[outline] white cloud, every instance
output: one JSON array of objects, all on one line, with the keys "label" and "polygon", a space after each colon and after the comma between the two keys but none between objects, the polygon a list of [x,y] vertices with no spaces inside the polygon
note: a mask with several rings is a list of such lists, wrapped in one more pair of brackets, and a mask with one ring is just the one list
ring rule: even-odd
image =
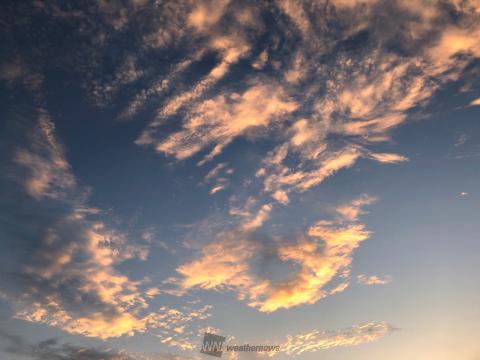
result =
[{"label": "white cloud", "polygon": [[393,279],[389,276],[380,277],[375,275],[369,276],[362,274],[361,274],[357,276],[357,281],[359,284],[368,285],[384,285],[390,283]]},{"label": "white cloud", "polygon": [[285,343],[281,345],[281,350],[292,356],[299,355],[306,352],[314,352],[325,349],[346,346],[353,346],[365,343],[376,341],[382,338],[392,332],[392,327],[384,322],[371,322],[335,331],[322,331],[314,330],[300,334],[294,335],[289,335]]}]

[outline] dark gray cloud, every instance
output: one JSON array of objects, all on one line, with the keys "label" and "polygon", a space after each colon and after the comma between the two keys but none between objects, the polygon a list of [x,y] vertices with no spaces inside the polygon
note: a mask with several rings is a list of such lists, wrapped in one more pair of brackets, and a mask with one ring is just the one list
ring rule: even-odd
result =
[{"label": "dark gray cloud", "polygon": [[34,343],[27,341],[24,337],[14,334],[9,333],[4,330],[0,330],[0,349],[9,354],[19,356],[23,359],[34,360],[186,360],[193,359],[189,356],[185,356],[172,353],[160,353],[150,356],[135,354],[126,351],[102,347],[94,348],[96,347],[78,346],[62,342],[56,338],[49,339]]},{"label": "dark gray cloud", "polygon": [[0,336],[6,344],[3,349],[6,353],[22,356],[32,360],[141,360],[146,358],[136,357],[120,351],[107,349],[106,350],[76,346],[65,343],[61,343],[56,339],[49,339],[33,344],[27,341],[22,337],[17,335],[9,334],[0,330]]}]

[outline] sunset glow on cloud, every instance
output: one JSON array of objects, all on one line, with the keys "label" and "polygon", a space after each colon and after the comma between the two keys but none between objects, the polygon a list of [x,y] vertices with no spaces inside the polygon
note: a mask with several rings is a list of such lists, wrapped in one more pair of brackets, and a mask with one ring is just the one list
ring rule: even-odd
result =
[{"label": "sunset glow on cloud", "polygon": [[226,338],[229,344],[279,345],[280,351],[268,354],[224,351],[223,358],[336,359],[477,359],[480,353],[475,336],[480,332],[475,305],[480,289],[472,285],[478,272],[478,213],[480,69],[480,3],[476,0],[421,1],[341,0],[276,1],[192,0],[169,1],[131,0],[76,3],[53,0],[2,4],[0,76],[2,107],[0,127],[0,247],[0,359],[56,359],[91,360],[200,359],[210,356],[200,351],[205,331]]}]

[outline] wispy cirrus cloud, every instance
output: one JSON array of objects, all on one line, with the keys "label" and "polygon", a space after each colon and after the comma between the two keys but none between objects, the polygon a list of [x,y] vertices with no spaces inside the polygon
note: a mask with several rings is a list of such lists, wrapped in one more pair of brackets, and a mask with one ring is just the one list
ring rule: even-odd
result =
[{"label": "wispy cirrus cloud", "polygon": [[297,356],[307,352],[314,352],[325,349],[347,346],[353,346],[378,340],[389,334],[393,331],[393,327],[385,322],[371,322],[333,331],[323,330],[324,331],[315,330],[295,335],[289,335],[286,342],[281,345],[282,351],[285,351],[288,355]]},{"label": "wispy cirrus cloud", "polygon": [[227,95],[221,95],[215,98],[207,100],[193,107],[192,116],[183,126],[182,130],[171,135],[166,139],[157,143],[156,147],[157,151],[173,155],[179,160],[187,158],[209,146],[213,148],[200,163],[210,160],[221,152],[234,138],[259,128],[264,128],[281,116],[292,112],[297,108],[297,104],[287,98],[280,88],[273,85],[258,84],[240,94],[235,92]]},{"label": "wispy cirrus cloud", "polygon": [[236,171],[226,162],[222,162],[224,163],[219,163],[210,170],[205,176],[203,182],[205,184],[213,184],[210,189],[209,195],[213,195],[221,191],[226,189],[230,184],[229,177]]}]

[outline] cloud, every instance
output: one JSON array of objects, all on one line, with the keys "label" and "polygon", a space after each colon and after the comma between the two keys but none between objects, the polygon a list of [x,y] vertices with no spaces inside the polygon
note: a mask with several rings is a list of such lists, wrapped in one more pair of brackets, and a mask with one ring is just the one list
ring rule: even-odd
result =
[{"label": "cloud", "polygon": [[228,5],[229,1],[201,1],[197,5],[189,15],[187,21],[189,25],[195,27],[199,31],[205,31],[209,29],[218,22],[225,12],[225,7]]},{"label": "cloud", "polygon": [[476,98],[478,99],[473,100],[470,102],[470,106],[480,106],[480,98]]},{"label": "cloud", "polygon": [[[226,149],[239,138],[247,139],[258,159],[243,180],[241,200],[229,202],[232,228],[218,232],[210,231],[208,244],[202,247],[198,256],[177,268],[178,276],[170,281],[178,295],[194,290],[233,290],[246,304],[265,312],[312,303],[346,289],[350,282],[350,268],[354,251],[371,234],[359,219],[373,199],[366,195],[335,208],[331,219],[319,221],[292,238],[268,236],[264,243],[258,240],[258,233],[275,214],[277,204],[288,206],[295,203],[295,194],[306,193],[337,173],[353,168],[361,158],[384,164],[402,163],[408,159],[392,150],[382,151],[397,130],[428,103],[440,88],[461,78],[466,68],[480,57],[479,2],[471,1],[428,2],[417,0],[382,2],[371,0],[340,0],[325,2],[278,1],[242,4],[226,1],[166,1],[147,2],[101,3],[80,10],[38,3],[20,19],[5,19],[5,44],[16,43],[16,34],[33,33],[45,13],[52,18],[42,29],[43,37],[58,33],[66,19],[73,34],[66,36],[67,55],[51,56],[52,45],[41,41],[28,51],[19,46],[11,51],[19,58],[0,66],[0,77],[9,86],[22,82],[40,98],[42,79],[56,69],[72,71],[95,105],[115,107],[114,99],[128,100],[119,117],[129,119],[142,112],[147,118],[135,143],[148,146],[177,162],[199,156],[198,166],[228,155]],[[130,242],[127,235],[110,225],[105,213],[87,203],[88,191],[79,185],[44,105],[38,108],[38,119],[16,132],[15,142],[6,135],[8,166],[3,166],[1,181],[6,194],[1,205],[6,217],[1,250],[2,290],[14,307],[17,318],[44,323],[87,336],[113,337],[165,327],[160,320],[167,309],[152,312],[148,302],[157,292],[151,285],[122,274],[119,265],[130,259],[146,260],[149,247]],[[222,158],[203,179],[212,195],[235,185],[227,175],[233,161]],[[188,346],[188,339],[174,336],[184,325],[164,330],[162,342],[182,347]],[[267,261],[286,268],[286,277],[279,280],[269,272]]]},{"label": "cloud", "polygon": [[8,247],[11,241],[15,242],[15,251],[11,259],[4,261],[2,272],[6,275],[2,281],[15,312],[15,317],[30,321],[41,322],[61,327],[70,332],[105,338],[142,331],[146,328],[135,315],[133,309],[146,307],[145,297],[139,289],[140,284],[117,272],[114,266],[118,263],[130,258],[145,257],[145,249],[130,246],[121,233],[108,229],[104,223],[87,219],[84,210],[82,195],[68,164],[61,144],[56,140],[53,123],[44,110],[40,109],[38,119],[29,132],[29,146],[16,151],[13,161],[16,165],[10,186],[15,189],[19,183],[25,190],[25,196],[9,196],[3,206],[10,206],[13,217],[5,230],[9,240],[3,245]]},{"label": "cloud", "polygon": [[206,174],[203,181],[203,184],[213,184],[209,192],[210,195],[213,195],[220,191],[224,190],[228,187],[230,183],[229,176],[235,172],[233,168],[229,167],[227,162],[219,163]]},{"label": "cloud", "polygon": [[19,355],[23,358],[34,360],[184,360],[193,359],[192,357],[169,353],[161,353],[150,356],[134,353],[124,350],[117,350],[105,347],[98,348],[83,346],[78,346],[67,343],[62,343],[56,338],[49,339],[34,343],[27,341],[21,336],[8,333],[4,331],[0,331],[0,337],[6,342],[6,346],[2,349],[6,352],[13,355]]},{"label": "cloud", "polygon": [[[285,206],[290,202],[291,193],[308,191],[339,171],[353,167],[360,158],[367,158],[385,164],[399,163],[409,160],[401,154],[377,152],[372,149],[379,143],[390,141],[392,132],[407,121],[410,114],[423,107],[441,86],[459,78],[466,67],[472,60],[479,57],[477,9],[471,2],[453,2],[443,7],[438,4],[418,1],[384,3],[376,1],[336,1],[326,6],[314,3],[308,5],[286,0],[259,7],[246,6],[254,22],[240,22],[234,3],[223,2],[212,10],[210,2],[202,2],[192,10],[187,18],[196,35],[200,33],[204,35],[209,48],[219,54],[219,60],[209,73],[187,90],[168,97],[157,116],[137,140],[138,144],[154,146],[157,151],[178,160],[183,160],[207,151],[198,164],[202,165],[218,156],[238,137],[245,137],[252,141],[272,135],[276,143],[264,158],[256,172],[266,194]],[[259,12],[274,9],[279,14],[276,25],[266,35]],[[238,68],[235,83],[224,81],[231,65],[250,57],[251,69]],[[159,135],[155,129],[174,116],[178,116],[179,131]],[[448,8],[458,11],[458,21],[452,22]],[[214,194],[224,188],[224,184],[216,184],[210,191]],[[279,43],[279,39],[289,44],[287,56]],[[378,25],[377,18],[385,19],[381,24],[390,23],[388,27]],[[340,22],[345,26],[337,28],[331,24]],[[262,41],[260,51],[255,50],[262,36]]]},{"label": "cloud", "polygon": [[[194,40],[191,47],[195,49],[193,59],[202,60],[209,51],[213,51],[218,54],[219,61],[212,67],[208,73],[188,89],[181,89],[168,98],[165,104],[158,110],[155,118],[135,142],[140,145],[156,144],[157,151],[163,151],[158,148],[158,142],[155,138],[155,129],[164,124],[166,120],[184,110],[190,114],[189,107],[198,105],[198,100],[228,74],[231,67],[250,54],[251,46],[247,38],[247,33],[253,29],[257,31],[259,25],[255,20],[255,11],[251,8],[237,8],[233,6],[229,7],[229,1],[203,1],[196,4],[186,17],[187,24],[195,31],[190,34]],[[228,7],[233,15],[228,28],[218,25],[219,21],[227,12]],[[199,47],[198,43],[204,45]]]},{"label": "cloud", "polygon": [[300,334],[294,335],[289,335],[286,342],[281,345],[282,352],[285,352],[289,355],[296,356],[306,352],[314,352],[325,349],[347,346],[353,346],[365,343],[376,341],[391,333],[393,329],[390,325],[384,322],[371,322],[335,331],[322,331],[314,330]]},{"label": "cloud", "polygon": [[[256,241],[250,226],[241,225],[237,230],[220,234],[218,239],[202,247],[200,257],[177,268],[180,278],[171,279],[171,283],[183,290],[182,294],[191,289],[216,290],[230,289],[236,291],[239,298],[246,301],[248,305],[264,312],[270,312],[283,308],[288,308],[304,304],[312,304],[325,297],[345,290],[349,282],[349,275],[353,252],[371,233],[356,221],[362,212],[361,207],[372,203],[375,199],[365,195],[337,208],[335,220],[323,220],[310,227],[308,231],[292,240],[276,239],[272,242]],[[293,268],[289,267],[288,275],[282,280],[273,280],[268,274],[259,272],[254,265],[268,254],[280,265],[294,264]]]},{"label": "cloud", "polygon": [[146,50],[157,49],[163,49],[177,46],[184,38],[188,34],[187,27],[187,18],[191,8],[188,1],[179,0],[174,2],[153,2],[149,7],[150,12],[147,14],[145,11],[139,12],[138,17],[132,16],[130,20],[138,23],[141,22],[149,24],[148,31],[144,32],[140,32],[141,42],[143,46]]},{"label": "cloud", "polygon": [[177,95],[170,99],[166,105],[160,111],[157,116],[157,121],[151,124],[152,127],[158,126],[163,118],[174,115],[178,110],[199,97],[226,74],[231,64],[237,61],[244,53],[248,51],[248,47],[241,44],[241,39],[239,39],[234,36],[227,36],[216,39],[212,45],[216,50],[222,53],[222,61],[217,65],[200,81],[190,90]]},{"label": "cloud", "polygon": [[125,351],[120,351],[108,349],[98,349],[71,345],[67,343],[62,344],[56,339],[48,339],[35,344],[28,343],[21,336],[1,332],[0,336],[7,341],[7,345],[3,350],[11,354],[24,356],[33,360],[95,360],[148,360],[148,358],[143,356],[130,354]]},{"label": "cloud", "polygon": [[159,142],[156,146],[157,151],[172,155],[180,160],[185,159],[199,152],[204,148],[214,146],[204,160],[211,159],[220,153],[225,146],[238,136],[246,134],[249,130],[257,128],[267,128],[270,124],[286,114],[290,113],[296,109],[297,105],[284,94],[281,88],[274,85],[265,85],[255,84],[242,93],[232,93],[227,96],[223,95],[203,102],[192,108],[190,118],[184,123],[182,130],[171,135],[165,140]]},{"label": "cloud", "polygon": [[22,66],[18,63],[13,62],[15,63],[5,63],[0,66],[0,79],[3,80],[10,81],[15,80],[21,77],[23,72]]},{"label": "cloud", "polygon": [[376,198],[368,195],[364,195],[346,204],[336,207],[335,211],[340,214],[342,218],[347,220],[353,222],[358,220],[360,215],[365,214],[365,212],[363,209],[364,206],[369,205],[375,202]]},{"label": "cloud", "polygon": [[[0,335],[7,343],[3,350],[11,354],[23,356],[33,360],[49,360],[53,359],[78,360],[151,360],[155,359],[172,360],[190,359],[191,357],[174,354],[157,354],[153,357],[128,352],[124,350],[117,350],[105,348],[93,348],[82,346],[77,346],[66,343],[61,343],[56,339],[48,339],[35,344],[25,341],[22,337],[1,331]],[[271,353],[275,355],[282,353],[292,356],[297,356],[305,352],[314,352],[325,349],[344,346],[353,346],[378,340],[392,332],[394,328],[384,322],[372,322],[334,331],[322,330],[315,330],[295,335],[288,335],[286,340],[280,344],[281,353]]]},{"label": "cloud", "polygon": [[37,112],[37,119],[24,120],[25,129],[19,129],[19,125],[7,126],[6,153],[11,158],[6,163],[1,180],[7,192],[1,203],[2,212],[6,215],[1,246],[2,252],[0,269],[2,274],[0,282],[3,296],[11,305],[15,318],[27,321],[47,324],[75,334],[104,339],[154,330],[167,333],[172,325],[185,326],[194,319],[205,319],[208,308],[175,310],[163,307],[157,310],[149,308],[149,301],[160,292],[145,279],[134,280],[117,269],[119,264],[131,259],[146,260],[149,254],[148,239],[131,242],[124,233],[108,224],[106,214],[99,209],[90,207],[86,202],[89,193],[79,185],[65,156],[65,150],[56,137],[54,124],[47,112],[40,108]]},{"label": "cloud", "polygon": [[403,162],[408,160],[407,158],[401,155],[396,154],[384,153],[371,153],[370,156],[373,159],[381,163],[394,163]]},{"label": "cloud", "polygon": [[373,275],[374,276],[369,276],[362,274],[357,276],[357,281],[359,284],[368,285],[384,285],[390,283],[393,279],[389,276],[381,277]]},{"label": "cloud", "polygon": [[210,191],[209,194],[211,195],[215,194],[220,191],[225,189],[225,186],[223,185],[218,185],[214,186]]},{"label": "cloud", "polygon": [[155,330],[150,332],[156,337],[159,338],[160,342],[170,347],[175,347],[184,350],[194,350],[197,346],[197,337],[201,327],[202,322],[211,316],[212,305],[205,305],[200,307],[194,308],[190,306],[183,306],[180,308],[174,308],[163,306],[155,313],[151,313],[144,318],[148,327]]},{"label": "cloud", "polygon": [[457,137],[457,138],[454,144],[455,149],[456,148],[459,147],[463,145],[469,140],[469,136],[467,134],[463,133]]},{"label": "cloud", "polygon": [[252,67],[257,70],[260,70],[264,68],[268,61],[268,54],[267,50],[263,50],[258,57],[252,64]]},{"label": "cloud", "polygon": [[37,131],[33,132],[30,137],[30,149],[22,149],[17,151],[15,157],[15,162],[29,171],[24,181],[27,192],[36,199],[40,199],[45,197],[56,198],[64,197],[76,185],[74,176],[71,174],[69,165],[65,158],[64,151],[62,145],[57,142],[54,135],[55,128],[47,113],[43,108],[38,110],[39,115]]},{"label": "cloud", "polygon": [[[122,88],[141,79],[145,74],[143,70],[137,65],[138,59],[134,56],[127,56],[119,66],[114,75],[114,78],[108,82],[98,82],[94,84],[93,93],[96,99],[97,105],[102,106],[109,103],[114,95]],[[131,112],[133,112],[132,108]]]},{"label": "cloud", "polygon": [[240,234],[233,234],[229,237],[220,241],[206,245],[202,250],[202,256],[198,259],[177,268],[177,272],[183,276],[180,282],[180,286],[185,289],[196,287],[204,289],[216,289],[224,287],[249,287],[253,285],[252,280],[249,274],[249,267],[247,261],[253,254],[256,245],[240,238]]}]

